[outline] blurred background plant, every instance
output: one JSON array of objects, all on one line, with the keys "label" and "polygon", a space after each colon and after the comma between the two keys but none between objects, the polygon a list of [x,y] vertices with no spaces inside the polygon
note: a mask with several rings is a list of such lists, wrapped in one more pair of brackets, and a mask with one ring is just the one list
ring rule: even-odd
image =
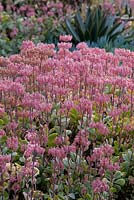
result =
[{"label": "blurred background plant", "polygon": [[111,50],[116,47],[120,47],[126,48],[126,47],[130,49],[133,47],[133,42],[134,38],[133,29],[131,25],[128,21],[129,20],[124,20],[120,17],[119,17],[115,14],[110,14],[105,8],[100,5],[98,5],[94,7],[90,6],[86,8],[77,11],[77,13],[71,18],[66,18],[65,23],[64,29],[66,33],[67,34],[71,34],[73,37],[73,42],[76,46],[79,42],[87,42],[88,45],[94,47],[106,48],[107,50]]},{"label": "blurred background plant", "polygon": [[9,0],[5,1],[0,1],[0,12],[1,10],[0,17],[0,54],[4,56],[11,54],[17,53],[21,44],[23,40],[31,40],[35,42],[35,43],[40,42],[56,43],[58,39],[61,32],[60,27],[63,22],[66,15],[70,15],[73,11],[70,5],[68,4],[64,5],[62,2],[58,1],[57,2],[53,1],[37,1],[35,0],[31,1],[17,0],[15,1]]}]

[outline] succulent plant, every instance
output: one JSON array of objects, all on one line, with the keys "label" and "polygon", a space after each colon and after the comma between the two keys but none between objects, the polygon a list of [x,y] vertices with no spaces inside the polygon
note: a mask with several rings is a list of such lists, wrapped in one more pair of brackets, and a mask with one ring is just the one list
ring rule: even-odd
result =
[{"label": "succulent plant", "polygon": [[81,13],[79,9],[72,19],[70,18],[66,18],[65,23],[65,31],[73,36],[73,40],[74,44],[76,44],[83,41],[88,42],[86,41],[93,43],[91,42],[96,42],[101,39],[99,38],[105,37],[105,38],[108,43],[110,42],[114,42],[117,38],[119,36],[122,34],[125,38],[126,36],[126,40],[132,40],[132,35],[128,35],[126,26],[126,22],[123,22],[115,16],[111,15],[107,15],[105,11],[100,6],[93,7],[95,8],[88,7],[87,12],[85,18],[83,18]]}]

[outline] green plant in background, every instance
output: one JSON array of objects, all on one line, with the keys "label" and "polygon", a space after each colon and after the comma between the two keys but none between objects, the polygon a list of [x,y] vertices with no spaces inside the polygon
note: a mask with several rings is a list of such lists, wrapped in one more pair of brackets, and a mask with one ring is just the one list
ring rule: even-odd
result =
[{"label": "green plant in background", "polygon": [[60,25],[56,27],[54,26],[53,25],[53,18],[51,17],[45,20],[43,20],[43,18],[41,23],[39,23],[38,18],[38,17],[33,16],[29,18],[23,17],[20,15],[15,17],[14,18],[12,14],[5,12],[4,11],[1,15],[0,34],[0,54],[3,56],[18,53],[22,41],[27,40],[31,40],[35,42],[35,43],[39,42],[56,43],[57,43],[58,38],[60,33]]},{"label": "green plant in background", "polygon": [[116,48],[119,48],[128,49],[132,51],[134,50],[134,41],[129,42],[124,38],[125,37],[121,35],[117,37],[114,42],[107,42],[107,38],[104,36],[97,40],[97,42],[91,42],[89,41],[87,42],[88,46],[93,48],[96,47],[100,48],[104,48],[107,50],[105,51],[110,51],[114,52],[115,47]]},{"label": "green plant in background", "polygon": [[0,1],[0,11],[1,9],[0,16],[0,55],[5,56],[13,54],[18,53],[20,49],[20,46],[24,40],[31,40],[35,43],[41,42],[52,43],[56,44],[58,41],[59,36],[62,32],[61,28],[61,24],[63,21],[64,16],[68,13],[66,13],[66,8],[64,8],[62,3],[60,2],[56,2],[52,1],[48,2],[43,1],[39,2],[35,0],[33,5],[32,2],[34,1],[25,1],[23,0],[19,1],[15,0],[17,1]]},{"label": "green plant in background", "polygon": [[[98,44],[99,47],[110,46],[114,46],[114,43],[116,43],[118,38],[123,37],[124,41],[126,41],[122,43],[124,44],[128,42],[131,42],[133,38],[132,34],[128,33],[128,31],[126,27],[126,23],[121,22],[123,21],[118,20],[116,16],[111,15],[107,15],[105,11],[99,6],[96,7],[92,9],[89,6],[84,20],[83,18],[80,11],[78,10],[76,14],[72,19],[66,18],[65,23],[65,31],[73,36],[73,40],[74,44],[76,44],[83,41],[88,43],[89,45],[94,44],[94,45]],[[100,44],[102,43],[103,45]]]},{"label": "green plant in background", "polygon": [[125,184],[123,189],[125,190],[120,191],[119,196],[119,197],[124,196],[127,198],[125,199],[133,199],[134,195],[134,151],[132,149],[128,149],[125,153],[124,152],[122,156],[123,158],[124,163],[123,161],[122,165],[122,169],[121,169],[124,174]]}]

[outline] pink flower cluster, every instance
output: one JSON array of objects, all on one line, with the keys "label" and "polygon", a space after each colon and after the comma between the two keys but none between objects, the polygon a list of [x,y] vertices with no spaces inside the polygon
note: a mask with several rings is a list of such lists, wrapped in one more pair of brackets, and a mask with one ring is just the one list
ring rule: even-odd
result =
[{"label": "pink flower cluster", "polygon": [[13,150],[14,151],[16,151],[18,148],[18,138],[16,137],[11,137],[7,139],[7,147]]},{"label": "pink flower cluster", "polygon": [[90,158],[88,156],[89,163],[96,163],[96,167],[98,168],[99,172],[100,175],[103,176],[106,170],[115,171],[120,169],[119,164],[118,162],[113,163],[111,159],[110,159],[112,155],[114,152],[114,150],[112,146],[108,145],[105,145],[94,149],[93,152],[93,153]]},{"label": "pink flower cluster", "polygon": [[112,158],[114,157],[114,149],[112,142],[117,137],[120,146],[120,142],[127,145],[123,135],[126,135],[128,144],[131,140],[131,134],[128,134],[133,131],[134,97],[133,65],[134,53],[123,49],[116,49],[114,53],[107,53],[104,49],[90,48],[84,43],[78,44],[76,50],[72,51],[68,50],[71,46],[71,36],[62,36],[59,44],[59,48],[56,52],[54,44],[46,44],[40,43],[36,45],[30,41],[23,42],[20,54],[14,55],[7,58],[0,58],[0,116],[2,119],[0,122],[0,170],[2,174],[6,169],[6,163],[10,162],[11,168],[17,158],[11,158],[5,153],[15,152],[22,157],[19,161],[18,174],[21,174],[23,180],[26,187],[36,188],[37,181],[36,177],[42,165],[44,171],[42,177],[45,172],[45,167],[52,168],[49,179],[52,187],[60,182],[65,181],[65,175],[63,171],[68,174],[68,185],[74,181],[70,177],[74,175],[77,177],[75,181],[79,180],[82,173],[88,177],[89,173],[95,173],[94,177],[101,177],[92,181],[92,187],[95,193],[102,193],[109,190],[108,185],[103,180],[106,170],[110,171],[114,174],[116,170],[119,170],[121,160],[114,162]]},{"label": "pink flower cluster", "polygon": [[11,156],[7,155],[0,155],[0,174],[4,172],[6,169],[6,163],[9,163],[11,159]]},{"label": "pink flower cluster", "polygon": [[78,132],[75,138],[73,143],[74,145],[75,147],[76,145],[76,148],[81,150],[83,152],[87,150],[90,143],[90,141],[88,139],[89,135],[88,132],[84,131],[86,130],[82,130]]},{"label": "pink flower cluster", "polygon": [[107,191],[108,191],[109,187],[106,182],[103,181],[98,178],[92,182],[92,185],[94,193],[101,193]]},{"label": "pink flower cluster", "polygon": [[106,125],[103,124],[105,123],[100,122],[95,122],[97,123],[93,122],[92,122],[88,125],[92,128],[93,128],[97,129],[98,133],[104,135],[108,135],[109,131]]}]

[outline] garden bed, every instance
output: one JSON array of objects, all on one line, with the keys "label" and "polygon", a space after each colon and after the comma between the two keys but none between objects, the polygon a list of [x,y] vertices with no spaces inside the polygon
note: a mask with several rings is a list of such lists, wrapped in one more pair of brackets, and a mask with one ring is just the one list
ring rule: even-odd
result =
[{"label": "garden bed", "polygon": [[32,200],[43,199],[54,200],[61,199],[68,200],[72,199],[83,200],[98,200],[133,199],[134,195],[134,151],[133,153],[134,131],[134,52],[122,49],[115,49],[115,53],[107,53],[104,49],[94,48],[90,48],[84,43],[79,43],[74,51],[69,51],[72,45],[71,41],[71,36],[61,36],[58,45],[58,51],[55,50],[54,44],[47,44],[39,43],[36,45],[30,41],[24,41],[21,47],[21,52],[6,58],[0,57],[0,166],[0,199],[21,199]]}]

